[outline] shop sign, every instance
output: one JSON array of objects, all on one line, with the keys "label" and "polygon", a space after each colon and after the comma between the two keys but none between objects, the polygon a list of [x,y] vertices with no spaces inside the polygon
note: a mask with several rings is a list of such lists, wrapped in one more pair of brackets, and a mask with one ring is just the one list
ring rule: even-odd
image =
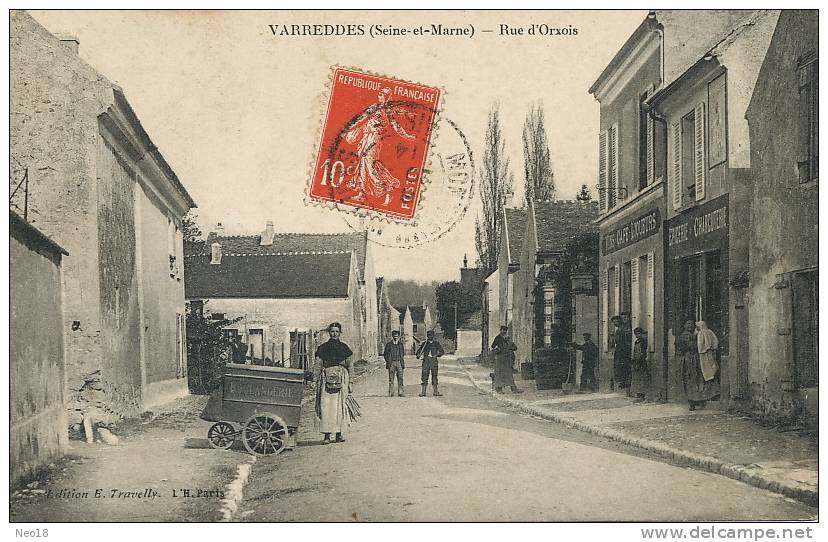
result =
[{"label": "shop sign", "polygon": [[729,225],[729,218],[728,197],[725,195],[670,220],[667,225],[667,250],[680,251],[690,246],[696,246],[708,239],[726,237]]},{"label": "shop sign", "polygon": [[643,215],[640,215],[631,220],[625,222],[607,233],[602,235],[602,253],[606,255],[636,243],[641,240],[657,233],[660,231],[661,221],[659,209],[656,208]]}]

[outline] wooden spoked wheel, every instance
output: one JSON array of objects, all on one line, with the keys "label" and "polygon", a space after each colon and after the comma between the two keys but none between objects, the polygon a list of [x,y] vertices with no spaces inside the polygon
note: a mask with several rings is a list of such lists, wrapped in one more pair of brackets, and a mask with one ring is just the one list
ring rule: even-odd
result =
[{"label": "wooden spoked wheel", "polygon": [[245,425],[242,434],[242,440],[247,450],[251,453],[257,455],[270,455],[277,454],[285,449],[288,438],[288,428],[281,418],[272,414],[256,414],[249,419]]},{"label": "wooden spoked wheel", "polygon": [[217,422],[212,425],[208,431],[208,441],[213,448],[220,449],[229,449],[235,441],[236,433],[234,426],[227,422]]}]

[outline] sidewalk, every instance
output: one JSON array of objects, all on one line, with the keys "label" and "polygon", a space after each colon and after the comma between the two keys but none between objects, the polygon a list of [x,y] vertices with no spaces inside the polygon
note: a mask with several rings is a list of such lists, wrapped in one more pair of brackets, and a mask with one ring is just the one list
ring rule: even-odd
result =
[{"label": "sidewalk", "polygon": [[579,393],[565,394],[560,390],[537,390],[534,381],[516,379],[517,385],[526,392],[517,396],[511,393],[498,394],[493,392],[489,374],[494,369],[477,364],[477,360],[465,358],[458,362],[477,389],[491,394],[500,401],[522,411],[584,431],[645,449],[665,458],[745,482],[751,485],[783,494],[812,506],[818,506],[818,436],[816,432],[790,431],[763,427],[750,418],[729,414],[709,406],[691,413],[684,404],[634,403],[632,399],[617,393]]}]

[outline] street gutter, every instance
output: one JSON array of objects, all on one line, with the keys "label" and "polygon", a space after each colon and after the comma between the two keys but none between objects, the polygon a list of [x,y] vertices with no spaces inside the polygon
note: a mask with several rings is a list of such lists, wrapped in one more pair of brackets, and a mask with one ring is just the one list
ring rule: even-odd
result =
[{"label": "street gutter", "polygon": [[686,451],[652,440],[635,437],[619,431],[575,420],[533,407],[510,397],[495,393],[491,388],[479,384],[464,365],[461,358],[457,358],[457,362],[475,388],[493,397],[500,402],[516,408],[522,412],[564,425],[571,428],[646,450],[664,458],[688,463],[693,467],[726,477],[791,498],[813,507],[818,507],[819,497],[818,491],[795,486],[752,472],[740,465],[726,463],[716,458]]}]

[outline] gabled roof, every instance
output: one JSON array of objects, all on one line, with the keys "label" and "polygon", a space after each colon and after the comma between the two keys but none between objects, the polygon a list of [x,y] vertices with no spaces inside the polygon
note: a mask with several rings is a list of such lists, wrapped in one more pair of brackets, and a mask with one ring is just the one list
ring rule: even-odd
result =
[{"label": "gabled roof", "polygon": [[407,308],[408,307],[393,307],[399,314],[399,318],[400,324],[403,324]]},{"label": "gabled roof", "polygon": [[361,232],[330,234],[290,233],[275,233],[272,245],[260,245],[261,235],[247,235],[219,236],[214,232],[210,232],[203,250],[203,255],[209,255],[211,251],[211,244],[217,241],[221,244],[223,255],[253,255],[308,252],[343,252],[352,251],[356,253],[359,279],[364,276],[367,247],[367,232]]},{"label": "gabled roof", "polygon": [[505,208],[505,231],[507,235],[509,263],[519,263],[526,227],[527,213],[527,209]]},{"label": "gabled roof", "polygon": [[650,12],[638,27],[622,46],[587,91],[592,95],[614,74],[624,61],[624,60],[642,39],[646,35],[658,29],[659,25],[653,12]]},{"label": "gabled roof", "polygon": [[598,230],[592,222],[598,217],[599,209],[597,201],[581,202],[576,200],[559,200],[555,201],[536,201],[532,204],[536,229],[537,247],[537,252],[564,252],[566,244],[580,233]]},{"label": "gabled roof", "polygon": [[188,299],[211,298],[327,298],[348,296],[352,254],[348,252],[329,252],[321,253],[245,255],[222,255],[221,264],[212,264],[209,256],[201,255],[185,257],[185,295]]},{"label": "gabled roof", "polygon": [[425,321],[425,308],[421,306],[408,306],[409,310],[411,311],[412,321],[415,323],[421,323]]}]

